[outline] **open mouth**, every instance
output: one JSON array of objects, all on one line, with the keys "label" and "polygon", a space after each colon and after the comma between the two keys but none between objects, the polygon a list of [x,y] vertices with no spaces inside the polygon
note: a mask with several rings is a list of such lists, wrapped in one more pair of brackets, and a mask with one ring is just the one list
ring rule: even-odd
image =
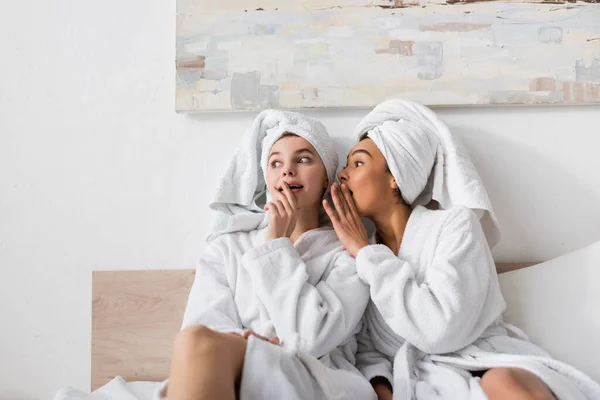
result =
[{"label": "open mouth", "polygon": [[[290,184],[289,187],[292,191],[297,191],[302,189],[303,187],[303,185]],[[281,192],[283,192],[283,187],[279,188],[280,193]]]}]

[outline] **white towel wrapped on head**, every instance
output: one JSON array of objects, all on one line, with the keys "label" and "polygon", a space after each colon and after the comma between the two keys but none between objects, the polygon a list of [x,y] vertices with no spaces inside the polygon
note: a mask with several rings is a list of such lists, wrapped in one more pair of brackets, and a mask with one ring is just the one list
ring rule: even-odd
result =
[{"label": "white towel wrapped on head", "polygon": [[366,133],[374,142],[385,158],[392,174],[396,180],[404,200],[411,206],[426,205],[432,200],[436,201],[443,210],[458,205],[465,206],[475,211],[479,218],[490,248],[497,244],[500,238],[500,229],[487,192],[467,152],[458,140],[453,136],[448,128],[435,113],[426,107],[406,100],[395,99],[383,102],[377,106],[361,121],[356,129],[356,133],[359,138]]},{"label": "white towel wrapped on head", "polygon": [[218,214],[207,239],[210,242],[222,234],[237,232],[247,232],[265,227],[267,223],[266,214],[263,208],[266,203],[266,175],[268,156],[270,150],[274,143],[285,133],[291,133],[305,139],[314,147],[324,164],[328,175],[329,183],[334,181],[338,165],[338,157],[324,124],[298,113],[275,110],[265,110],[258,115],[252,126],[246,133],[236,151],[233,158],[219,184],[217,192],[209,206]]}]

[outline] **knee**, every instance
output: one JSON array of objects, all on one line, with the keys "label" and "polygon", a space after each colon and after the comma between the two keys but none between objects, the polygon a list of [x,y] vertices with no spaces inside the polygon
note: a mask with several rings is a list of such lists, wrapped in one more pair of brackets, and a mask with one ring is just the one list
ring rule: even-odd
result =
[{"label": "knee", "polygon": [[175,341],[174,350],[175,354],[182,356],[190,356],[208,353],[212,351],[218,351],[219,343],[219,336],[217,332],[203,325],[198,325],[196,326],[187,327],[177,334]]},{"label": "knee", "polygon": [[481,380],[481,385],[483,390],[490,399],[532,400],[555,400],[555,399],[548,387],[543,382],[543,381],[534,374],[526,370],[513,368],[493,368],[485,373]]}]

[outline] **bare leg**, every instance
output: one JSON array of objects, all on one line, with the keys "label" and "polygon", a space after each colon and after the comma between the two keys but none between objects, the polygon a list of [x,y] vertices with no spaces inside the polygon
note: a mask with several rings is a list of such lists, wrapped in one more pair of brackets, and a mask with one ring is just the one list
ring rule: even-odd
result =
[{"label": "bare leg", "polygon": [[481,379],[481,385],[485,394],[489,400],[556,400],[551,391],[541,379],[534,374],[526,370],[517,368],[494,368],[487,371]]},{"label": "bare leg", "polygon": [[179,333],[175,341],[167,398],[171,400],[210,400],[214,399],[235,400],[235,393],[234,384],[241,374],[246,348],[246,338],[229,333],[222,333],[214,331],[204,326],[196,326],[185,329]]}]

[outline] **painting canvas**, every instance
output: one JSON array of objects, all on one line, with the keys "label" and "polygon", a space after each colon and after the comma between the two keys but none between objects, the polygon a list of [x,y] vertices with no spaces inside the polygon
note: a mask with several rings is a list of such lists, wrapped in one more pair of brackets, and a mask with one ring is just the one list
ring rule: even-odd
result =
[{"label": "painting canvas", "polygon": [[433,105],[546,104],[600,104],[600,5],[596,1],[530,0],[507,0],[487,1],[465,0],[177,0],[176,107],[178,111],[251,110],[269,108],[293,109],[333,107],[370,107],[385,99],[399,97]]}]

